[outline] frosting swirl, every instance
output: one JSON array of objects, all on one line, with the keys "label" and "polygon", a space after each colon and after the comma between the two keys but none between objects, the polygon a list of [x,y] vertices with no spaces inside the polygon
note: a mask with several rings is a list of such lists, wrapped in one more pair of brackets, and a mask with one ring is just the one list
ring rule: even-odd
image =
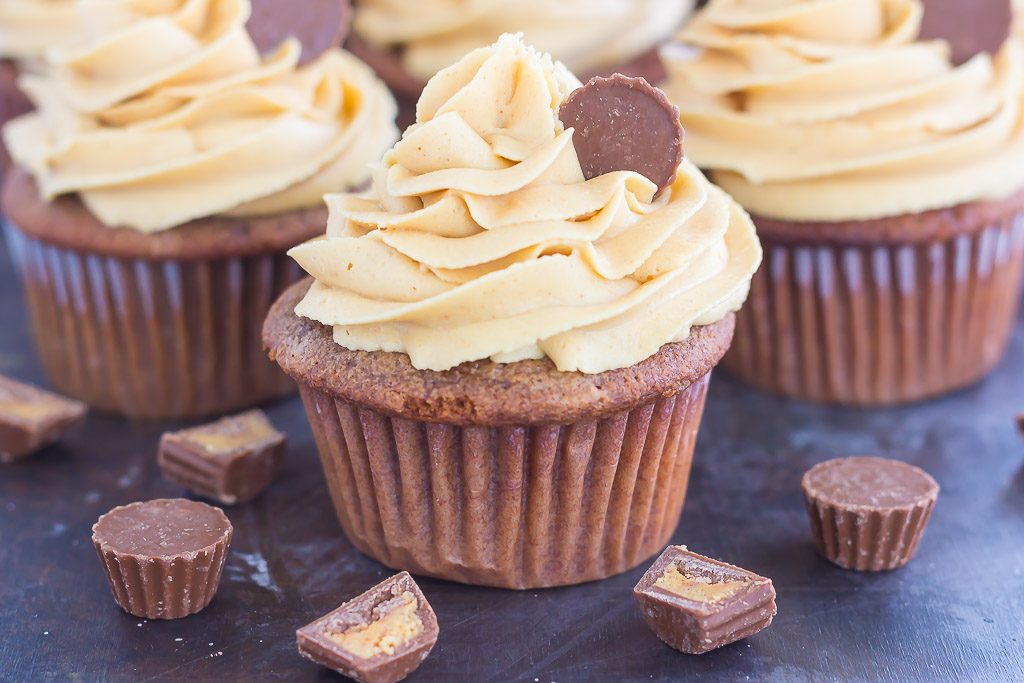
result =
[{"label": "frosting swirl", "polygon": [[369,177],[366,167],[394,142],[398,134],[393,122],[396,107],[389,92],[364,63],[336,48],[308,65],[298,68],[301,45],[290,39],[274,54],[262,59],[245,29],[251,10],[249,0],[82,0],[80,7],[88,38],[71,49],[52,50],[47,76],[24,77],[22,85],[39,110],[7,125],[4,138],[13,158],[32,173],[46,198],[76,191],[91,211],[106,225],[155,232],[210,215],[261,215],[317,206],[328,189],[361,186]]},{"label": "frosting swirl", "polygon": [[774,219],[832,221],[871,219],[949,207],[965,202],[1003,199],[1024,188],[1024,117],[1021,106],[1024,93],[1024,52],[1018,39],[1010,39],[996,58],[983,54],[956,68],[949,61],[948,45],[941,41],[917,41],[923,10],[918,0],[714,0],[680,33],[681,42],[701,49],[696,56],[672,47],[662,53],[671,77],[665,90],[679,107],[687,133],[687,154],[748,210]]},{"label": "frosting swirl", "polygon": [[76,37],[79,26],[75,0],[1,0],[0,5],[0,57],[31,63],[41,61],[47,50],[55,46],[68,44]]},{"label": "frosting swirl", "polygon": [[415,78],[425,81],[472,50],[488,45],[504,32],[522,31],[530,43],[551,54],[579,73],[586,73],[627,63],[668,38],[693,8],[694,0],[518,0],[419,0],[361,0],[356,9],[355,30],[364,39],[381,49],[401,48],[404,67]]},{"label": "frosting swirl", "polygon": [[634,172],[614,172],[585,181],[572,141],[573,129],[564,130],[557,114],[561,101],[580,84],[562,65],[524,45],[519,37],[505,35],[494,46],[478,49],[428,82],[418,105],[417,121],[375,170],[373,190],[366,195],[329,195],[330,219],[326,236],[295,248],[290,253],[315,281],[296,313],[333,327],[335,342],[351,350],[405,352],[418,369],[447,370],[464,362],[489,358],[501,363],[548,356],[560,370],[596,373],[632,365],[656,353],[664,343],[686,339],[692,326],[714,324],[743,303],[762,253],[752,225],[744,211],[685,161],[674,184],[655,201],[656,185]]}]

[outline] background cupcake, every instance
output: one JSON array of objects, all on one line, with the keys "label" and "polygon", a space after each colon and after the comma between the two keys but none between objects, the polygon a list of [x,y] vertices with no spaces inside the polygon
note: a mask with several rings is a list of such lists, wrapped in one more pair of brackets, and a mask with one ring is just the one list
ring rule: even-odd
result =
[{"label": "background cupcake", "polygon": [[[41,69],[45,51],[53,47],[67,44],[73,39],[78,28],[75,0],[4,0],[0,5],[0,126],[13,118],[30,110],[32,104],[17,85],[18,70],[34,71]],[[10,162],[5,148],[0,143],[0,178]]]},{"label": "background cupcake", "polygon": [[[662,549],[678,522],[709,376],[729,344],[733,318],[760,260],[760,248],[747,215],[686,161],[658,200],[654,183],[634,171],[608,172],[586,181],[572,135],[559,120],[559,105],[580,84],[570,73],[511,35],[476,51],[430,80],[418,104],[418,120],[376,168],[370,195],[331,195],[327,235],[290,251],[315,282],[295,286],[274,306],[263,332],[271,356],[299,383],[341,524],[355,546],[389,566],[459,581],[517,588],[577,583],[625,571]],[[676,130],[675,110],[665,103],[665,120]]]},{"label": "background cupcake", "polygon": [[847,404],[878,405],[928,398],[977,381],[1000,360],[1017,309],[1024,245],[1024,168],[1023,49],[1015,38],[954,67],[945,41],[918,41],[923,6],[915,0],[763,2],[753,5],[735,0],[713,0],[681,34],[681,42],[701,49],[696,55],[669,48],[663,53],[671,76],[665,89],[680,108],[687,134],[688,155],[752,214],[766,248],[766,265],[755,279],[749,303],[738,318],[736,343],[724,364],[756,386],[794,397]]},{"label": "background cupcake", "polygon": [[693,0],[613,0],[595,3],[589,0],[523,1],[486,0],[469,5],[454,0],[428,0],[419,3],[402,0],[359,0],[349,47],[377,69],[398,95],[415,100],[429,78],[475,49],[489,44],[504,32],[524,32],[526,41],[551,54],[582,76],[615,72],[646,77],[652,83],[657,83],[664,75],[654,49],[677,29],[694,6]]},{"label": "background cupcake", "polygon": [[9,122],[4,137],[20,169],[8,174],[3,203],[13,225],[7,236],[25,286],[37,348],[53,385],[102,409],[139,417],[176,417],[227,412],[290,392],[291,384],[261,355],[258,328],[273,299],[300,275],[282,254],[288,248],[323,231],[322,193],[328,188],[357,187],[368,181],[367,164],[395,141],[394,104],[384,85],[356,58],[336,48],[302,58],[303,44],[292,38],[267,57],[261,56],[245,28],[251,10],[248,0],[193,0],[154,6],[119,0],[80,2],[85,39],[73,49],[52,50],[45,74],[21,79],[39,111]]}]

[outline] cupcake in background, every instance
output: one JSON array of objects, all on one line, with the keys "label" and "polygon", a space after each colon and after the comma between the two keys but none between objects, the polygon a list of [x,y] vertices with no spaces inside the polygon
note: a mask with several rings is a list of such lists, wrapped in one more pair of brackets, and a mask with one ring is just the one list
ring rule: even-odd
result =
[{"label": "cupcake in background", "polygon": [[[76,0],[3,0],[0,4],[0,126],[15,117],[31,110],[32,104],[18,86],[18,71],[37,71],[43,67],[45,50],[72,42],[78,30]],[[0,179],[10,162],[5,148],[0,143]]]},{"label": "cupcake in background", "polygon": [[[937,396],[974,383],[990,372],[1002,357],[1017,310],[1024,253],[1024,53],[1019,39],[1005,40],[1009,23],[1002,12],[1002,31],[977,30],[973,56],[957,67],[946,40],[918,40],[924,8],[917,0],[814,0],[749,3],[738,0],[712,0],[680,34],[680,42],[696,51],[673,46],[662,53],[670,75],[665,90],[680,108],[690,158],[752,214],[766,251],[765,265],[754,280],[749,303],[738,316],[736,342],[723,364],[752,385],[787,396],[822,402],[867,406],[902,403]],[[954,27],[974,24],[956,20],[928,24]],[[959,5],[968,14],[981,10],[974,2]],[[950,37],[963,50],[963,36]]]},{"label": "cupcake in background", "polygon": [[548,0],[484,0],[468,4],[457,0],[358,0],[349,48],[377,70],[399,96],[415,102],[427,80],[471,51],[490,44],[503,33],[522,32],[529,43],[550,54],[586,80],[590,75],[618,73],[645,77],[650,83],[658,83],[664,75],[655,49],[675,32],[692,10],[695,0],[562,0],[554,3]]},{"label": "cupcake in background", "polygon": [[[341,526],[355,546],[388,566],[462,582],[517,588],[572,584],[625,572],[661,550],[678,524],[710,374],[731,341],[734,312],[743,302],[762,253],[748,215],[682,157],[676,109],[641,79],[607,79],[589,101],[570,71],[508,34],[435,75],[419,99],[417,121],[375,169],[371,193],[330,195],[327,235],[290,251],[314,281],[295,285],[273,308],[263,331],[269,353],[299,384]],[[643,131],[633,136],[608,135],[626,146],[637,142],[643,164],[665,156],[662,185],[632,170],[595,172],[589,163],[610,149],[562,123],[559,110],[572,93],[572,107]],[[630,100],[646,118],[626,121],[614,115],[605,96],[633,97],[633,87],[647,94]]]},{"label": "cupcake in background", "polygon": [[370,180],[366,167],[395,141],[394,102],[383,83],[358,59],[336,47],[303,56],[304,42],[292,37],[270,54],[261,56],[246,27],[251,8],[248,0],[191,0],[148,4],[124,0],[83,0],[79,5],[85,38],[72,49],[51,50],[45,74],[24,76],[21,83],[38,110],[8,123],[3,133],[17,167],[6,178],[2,203],[11,222],[7,239],[22,278],[38,352],[53,386],[100,409],[139,418],[176,418],[228,412],[288,394],[295,388],[262,354],[259,338],[261,322],[274,299],[301,275],[283,252],[324,230],[323,194],[327,189],[358,188]]}]

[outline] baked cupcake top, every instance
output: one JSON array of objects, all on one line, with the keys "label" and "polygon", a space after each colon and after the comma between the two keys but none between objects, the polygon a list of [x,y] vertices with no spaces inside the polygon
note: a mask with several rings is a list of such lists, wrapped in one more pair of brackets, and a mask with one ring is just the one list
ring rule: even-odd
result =
[{"label": "baked cupcake top", "polygon": [[1024,54],[1020,40],[1011,37],[994,57],[981,53],[958,67],[951,64],[947,42],[918,40],[923,6],[916,0],[714,0],[680,34],[681,43],[701,48],[697,54],[671,46],[662,53],[671,77],[664,89],[679,107],[687,133],[687,155],[753,214],[791,221],[837,221],[871,219],[944,208],[972,201],[1005,199],[1024,187],[1024,112]]},{"label": "baked cupcake top", "polygon": [[193,219],[215,215],[264,215],[317,206],[328,189],[360,186],[368,180],[367,164],[376,159],[396,140],[394,101],[387,89],[361,61],[339,49],[331,49],[306,66],[298,66],[302,48],[297,40],[287,40],[275,53],[262,57],[245,28],[251,11],[249,0],[84,0],[79,4],[84,35],[74,48],[50,51],[48,76],[24,76],[22,86],[39,110],[12,122],[4,130],[5,141],[15,161],[32,173],[44,197],[77,193],[92,213],[107,226],[154,232],[181,225]]},{"label": "baked cupcake top", "polygon": [[78,31],[78,18],[76,10],[76,0],[1,0],[0,5],[0,58],[12,59],[30,64],[41,60],[48,49],[65,44],[74,38]]},{"label": "baked cupcake top", "polygon": [[350,350],[405,352],[417,369],[446,370],[465,362],[489,358],[500,363],[548,356],[560,370],[594,373],[631,366],[656,353],[666,343],[687,338],[692,326],[714,324],[742,304],[762,254],[749,216],[684,160],[674,183],[655,200],[656,184],[636,172],[618,171],[585,180],[573,142],[573,130],[562,127],[559,106],[580,84],[566,68],[524,44],[519,36],[505,35],[493,46],[474,51],[430,80],[417,106],[417,121],[374,171],[372,191],[365,195],[344,194],[327,196],[330,217],[326,236],[292,249],[291,254],[316,280],[295,313],[333,327],[335,342]]},{"label": "baked cupcake top", "polygon": [[489,44],[505,32],[522,31],[530,43],[552,54],[578,73],[610,68],[629,62],[669,37],[693,8],[694,0],[561,0],[479,0],[469,3],[459,0],[360,0],[356,8],[355,30],[361,38],[380,49],[399,48],[405,69],[415,78],[424,82],[471,51]]}]

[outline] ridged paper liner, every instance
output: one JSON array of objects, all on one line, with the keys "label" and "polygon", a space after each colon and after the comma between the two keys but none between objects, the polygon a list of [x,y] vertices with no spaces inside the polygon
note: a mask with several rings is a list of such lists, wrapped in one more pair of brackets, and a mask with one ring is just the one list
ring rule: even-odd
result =
[{"label": "ridged paper liner", "polygon": [[841,507],[805,494],[805,500],[817,549],[822,556],[837,565],[847,569],[862,571],[883,571],[898,568],[909,562],[916,552],[934,507],[935,500],[928,500],[910,507],[888,510]]},{"label": "ridged paper liner", "polygon": [[224,539],[200,551],[167,558],[151,558],[119,553],[94,539],[94,545],[105,569],[110,587],[119,606],[132,615],[148,619],[175,619],[198,613],[210,603],[217,591],[232,535],[230,530]]},{"label": "ridged paper liner", "polygon": [[985,376],[1003,357],[1018,309],[1024,250],[1024,216],[1020,215],[944,241],[921,244],[891,244],[872,247],[795,244],[774,241],[770,234],[760,233],[765,250],[765,263],[754,279],[749,300],[738,315],[735,340],[723,363],[731,372],[752,385],[778,394],[812,401],[865,406],[895,404],[932,397],[970,385]]},{"label": "ridged paper liner", "polygon": [[149,260],[104,256],[57,247],[34,239],[9,224],[4,232],[24,286],[36,348],[52,386],[60,392],[80,399],[98,409],[136,418],[163,419],[195,417],[232,412],[293,393],[294,385],[263,353],[259,335],[264,317],[277,296],[301,277],[301,269],[283,253],[202,261]]},{"label": "ridged paper liner", "polygon": [[356,406],[306,386],[300,387],[336,510],[346,535],[359,550],[394,568],[460,582],[521,589],[574,584],[608,577],[631,569],[660,551],[676,529],[684,501],[695,443],[709,380],[710,373],[680,393],[606,418],[566,425],[471,427],[411,421]]}]

